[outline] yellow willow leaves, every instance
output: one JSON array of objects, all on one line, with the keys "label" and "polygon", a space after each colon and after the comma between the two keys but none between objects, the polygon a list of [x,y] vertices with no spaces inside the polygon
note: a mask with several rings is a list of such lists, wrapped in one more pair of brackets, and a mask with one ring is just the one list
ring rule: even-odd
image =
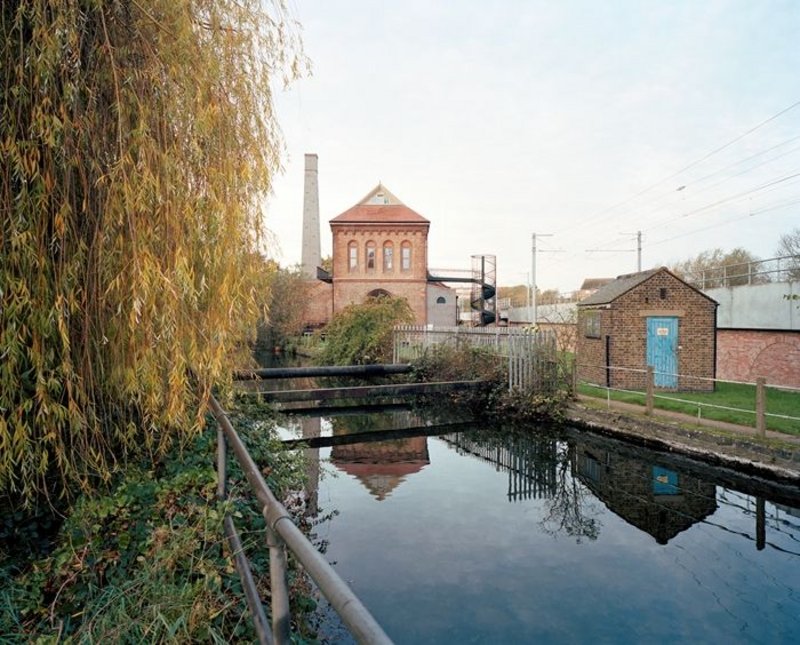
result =
[{"label": "yellow willow leaves", "polygon": [[[299,42],[281,2],[254,0],[8,0],[0,5],[0,290],[0,491],[26,500],[107,479],[131,455],[157,454],[203,424],[205,400],[213,384],[227,381],[230,353],[253,333],[259,303],[265,300],[256,250],[262,237],[261,204],[279,164],[281,147],[272,105],[273,82],[284,83],[305,66]],[[189,382],[190,368],[200,382]]]}]

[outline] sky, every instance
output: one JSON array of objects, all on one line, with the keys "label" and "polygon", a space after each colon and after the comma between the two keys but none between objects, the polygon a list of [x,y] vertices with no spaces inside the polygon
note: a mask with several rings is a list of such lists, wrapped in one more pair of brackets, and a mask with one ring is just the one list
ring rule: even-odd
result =
[{"label": "sky", "polygon": [[800,226],[800,0],[583,1],[499,0],[495,2],[417,0],[289,0],[290,13],[299,21],[312,72],[274,95],[284,141],[284,165],[266,205],[266,224],[277,240],[272,255],[285,266],[300,262],[305,152],[318,154],[323,257],[331,253],[329,220],[355,204],[379,182],[430,222],[429,267],[469,270],[472,254],[496,255],[499,285],[528,284],[533,263],[532,236],[536,233],[535,282],[540,289],[577,290],[586,277],[611,277],[637,270],[636,234],[642,232],[642,269],[675,263],[709,249],[743,247],[762,259],[774,257],[780,236]]}]

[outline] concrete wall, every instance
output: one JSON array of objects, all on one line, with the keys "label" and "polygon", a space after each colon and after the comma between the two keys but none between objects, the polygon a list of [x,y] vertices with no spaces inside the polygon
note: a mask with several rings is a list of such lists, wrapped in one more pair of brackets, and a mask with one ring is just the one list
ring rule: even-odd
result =
[{"label": "concrete wall", "polygon": [[[457,324],[456,294],[454,290],[441,284],[427,284],[427,324],[438,326],[453,326]],[[441,303],[437,302],[440,298],[444,298],[445,302]]]},{"label": "concrete wall", "polygon": [[757,285],[745,285],[704,290],[706,294],[720,303],[717,324],[718,328],[789,330],[800,330],[800,299],[793,301],[792,297],[800,297],[800,282],[782,282]]},{"label": "concrete wall", "polygon": [[[538,323],[544,323],[561,324],[573,322],[577,319],[577,303],[574,302],[570,303],[544,304],[537,304],[537,314]],[[530,324],[533,318],[532,311],[532,307],[509,307],[507,311],[509,325]]]}]

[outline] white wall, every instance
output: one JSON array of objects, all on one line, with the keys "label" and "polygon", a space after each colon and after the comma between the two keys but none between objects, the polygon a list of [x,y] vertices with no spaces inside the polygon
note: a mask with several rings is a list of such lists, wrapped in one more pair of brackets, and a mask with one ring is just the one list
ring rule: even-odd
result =
[{"label": "white wall", "polygon": [[[717,322],[717,328],[742,328],[784,330],[800,330],[800,282],[780,282],[757,285],[746,285],[708,289],[703,292],[719,303]],[[790,299],[794,295],[798,300]]]}]

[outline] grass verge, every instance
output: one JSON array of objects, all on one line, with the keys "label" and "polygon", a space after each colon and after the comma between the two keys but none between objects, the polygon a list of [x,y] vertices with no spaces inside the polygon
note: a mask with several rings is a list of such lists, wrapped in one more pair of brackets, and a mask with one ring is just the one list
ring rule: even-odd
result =
[{"label": "grass verge", "polygon": [[[711,419],[755,428],[755,386],[743,384],[725,383],[717,383],[716,390],[712,392],[655,392],[654,407],[658,409],[674,411],[697,417],[699,408],[701,418]],[[800,417],[800,392],[796,392],[774,388],[767,388],[766,399],[767,414]],[[766,421],[768,429],[789,434],[800,435],[800,420],[767,416]],[[645,392],[610,391],[610,399],[645,406]],[[604,399],[608,396],[606,388],[584,384],[579,384],[578,393]]]}]

